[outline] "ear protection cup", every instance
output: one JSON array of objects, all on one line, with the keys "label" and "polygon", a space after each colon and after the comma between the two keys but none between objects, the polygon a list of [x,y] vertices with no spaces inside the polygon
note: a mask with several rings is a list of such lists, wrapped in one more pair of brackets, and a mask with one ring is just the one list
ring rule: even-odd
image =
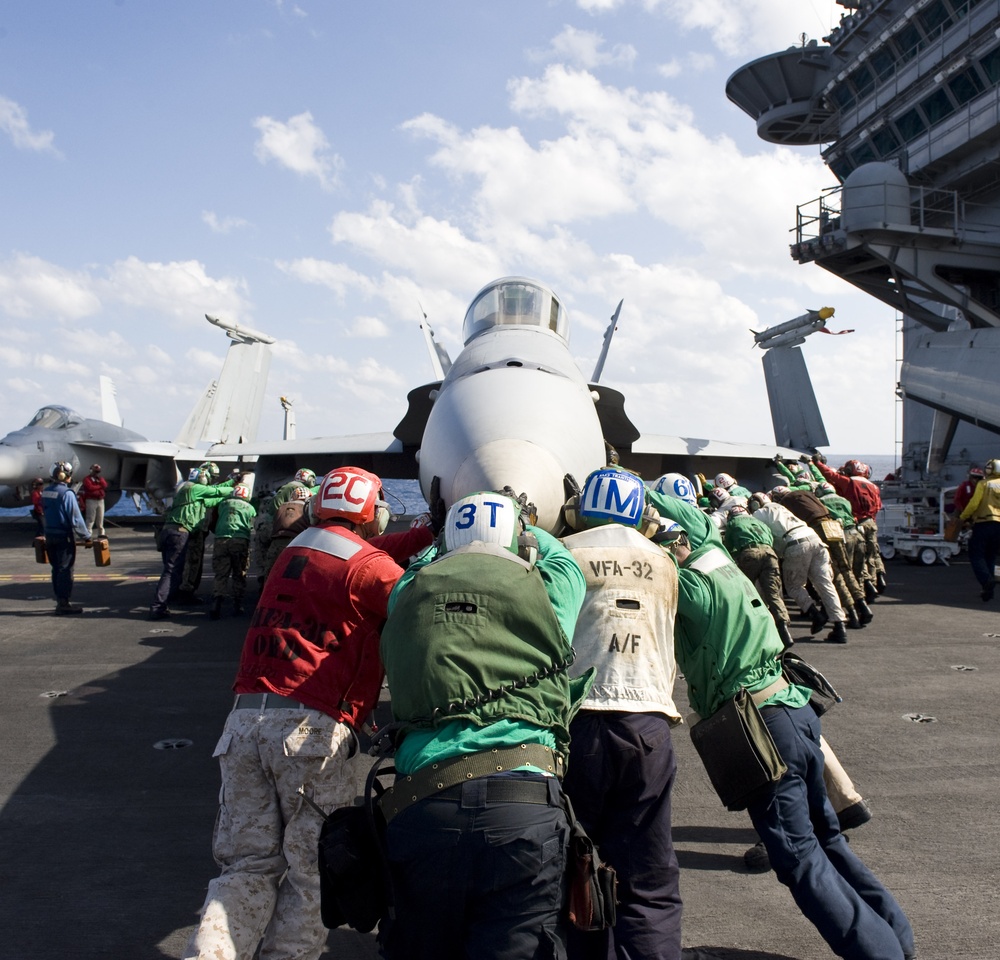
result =
[{"label": "ear protection cup", "polygon": [[375,516],[370,520],[361,525],[366,539],[372,537],[382,535],[385,531],[391,518],[391,512],[388,504],[380,500],[375,503]]},{"label": "ear protection cup", "polygon": [[525,561],[532,567],[536,565],[539,549],[539,544],[536,536],[528,532],[522,532],[517,539],[517,553],[520,558]]},{"label": "ear protection cup", "polygon": [[651,539],[657,533],[660,528],[661,520],[659,513],[652,504],[646,504],[643,510],[638,527],[638,531],[647,539]]},{"label": "ear protection cup", "polygon": [[584,529],[581,523],[579,514],[580,498],[580,494],[574,494],[564,505],[562,509],[564,522],[571,530],[578,531]]}]

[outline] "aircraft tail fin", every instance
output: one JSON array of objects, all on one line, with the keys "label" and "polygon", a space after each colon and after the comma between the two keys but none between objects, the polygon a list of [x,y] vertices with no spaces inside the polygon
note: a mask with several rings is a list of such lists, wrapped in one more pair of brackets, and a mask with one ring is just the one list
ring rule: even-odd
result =
[{"label": "aircraft tail fin", "polygon": [[430,358],[435,379],[441,382],[451,368],[452,362],[445,348],[436,341],[433,330],[427,321],[427,316],[418,300],[418,305],[421,311],[422,319],[420,326],[424,336]]},{"label": "aircraft tail fin", "polygon": [[273,338],[233,324],[225,325],[216,318],[205,317],[212,323],[225,329],[231,340],[221,372],[217,380],[211,382],[188,418],[174,442],[181,447],[200,448],[215,443],[234,443],[256,439],[268,376]]},{"label": "aircraft tail fin", "polygon": [[762,359],[776,445],[799,450],[814,450],[828,445],[826,430],[801,349],[797,346],[779,346],[766,350]]},{"label": "aircraft tail fin", "polygon": [[116,391],[112,380],[106,376],[99,377],[101,401],[101,419],[106,422],[121,427],[123,423],[116,401]]}]

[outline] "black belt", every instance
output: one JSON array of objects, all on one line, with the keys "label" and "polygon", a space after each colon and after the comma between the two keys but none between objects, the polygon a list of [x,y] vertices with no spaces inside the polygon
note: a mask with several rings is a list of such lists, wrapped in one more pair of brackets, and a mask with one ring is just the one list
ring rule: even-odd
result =
[{"label": "black belt", "polygon": [[301,709],[310,710],[314,709],[296,699],[272,693],[263,693],[259,694],[240,694],[236,696],[233,709],[273,709],[277,708],[286,709]]},{"label": "black belt", "polygon": [[[527,779],[511,776],[485,778],[485,802],[492,803],[512,802],[548,805],[550,801],[548,780]],[[463,783],[430,795],[435,799],[461,800],[467,785]]]}]

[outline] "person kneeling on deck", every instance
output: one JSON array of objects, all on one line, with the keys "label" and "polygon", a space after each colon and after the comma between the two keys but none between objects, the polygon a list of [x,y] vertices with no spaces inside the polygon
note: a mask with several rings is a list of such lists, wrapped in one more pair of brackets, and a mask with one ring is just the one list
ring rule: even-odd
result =
[{"label": "person kneeling on deck", "polygon": [[578,655],[570,674],[595,666],[595,682],[571,726],[570,762],[564,784],[578,817],[604,859],[616,869],[619,879],[617,921],[611,930],[595,932],[570,931],[570,958],[681,960],[681,906],[679,868],[671,837],[671,796],[677,768],[670,730],[682,720],[672,698],[677,669],[674,653],[674,623],[678,591],[676,566],[666,552],[648,539],[660,529],[660,515],[645,505],[642,479],[625,471],[608,467],[589,474],[580,495],[569,499],[563,510],[566,523],[575,532],[563,539],[584,573],[588,589],[573,641]]},{"label": "person kneeling on deck", "polygon": [[396,918],[383,924],[380,934],[389,960],[436,960],[463,957],[512,959],[565,956],[566,869],[569,827],[560,780],[569,745],[569,726],[594,673],[571,681],[566,671],[573,659],[571,640],[587,586],[578,564],[555,537],[521,520],[522,504],[504,494],[480,493],[460,499],[448,510],[438,545],[413,562],[393,591],[380,648],[390,688],[393,715],[401,735],[395,754],[396,782],[381,799]]},{"label": "person kneeling on deck", "polygon": [[746,807],[780,882],[787,886],[805,917],[811,921],[836,955],[847,960],[909,960],[915,955],[912,928],[897,901],[853,852],[841,831],[824,784],[820,720],[809,703],[810,689],[786,683],[777,658],[783,646],[773,620],[753,588],[726,553],[714,525],[703,513],[681,501],[647,490],[647,496],[660,514],[676,524],[672,539],[663,542],[677,561],[679,589],[675,636],[676,660],[686,679],[691,707],[702,719],[711,717],[742,689],[752,695],[787,769],[772,788],[754,796]]}]

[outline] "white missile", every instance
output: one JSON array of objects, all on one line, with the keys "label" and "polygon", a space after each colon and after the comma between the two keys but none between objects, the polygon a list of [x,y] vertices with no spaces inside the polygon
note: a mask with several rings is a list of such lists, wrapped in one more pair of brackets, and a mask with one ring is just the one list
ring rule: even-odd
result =
[{"label": "white missile", "polygon": [[257,342],[268,344],[273,344],[276,339],[265,333],[260,332],[248,327],[239,325],[236,322],[205,314],[207,321],[225,330],[230,339],[244,343]]},{"label": "white missile", "polygon": [[834,315],[834,307],[824,307],[819,310],[810,310],[798,317],[773,326],[759,332],[750,330],[754,335],[755,344],[763,349],[779,346],[792,346],[804,342],[806,337],[812,333],[824,328],[828,319]]}]

